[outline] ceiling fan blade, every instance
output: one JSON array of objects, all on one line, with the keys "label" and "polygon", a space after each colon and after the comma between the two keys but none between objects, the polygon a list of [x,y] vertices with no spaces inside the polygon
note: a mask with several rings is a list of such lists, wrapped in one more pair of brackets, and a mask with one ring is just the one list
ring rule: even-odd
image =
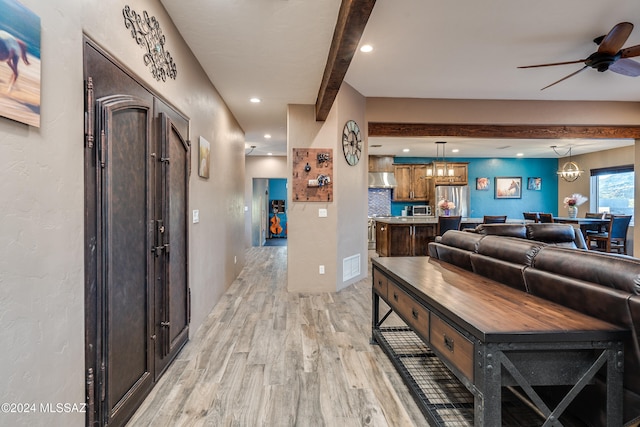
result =
[{"label": "ceiling fan blade", "polygon": [[542,88],[541,90],[544,90],[561,82],[573,76],[574,76],[588,68],[588,66],[584,66],[584,67],[575,72],[572,73],[566,76],[561,79],[554,82],[553,83]]},{"label": "ceiling fan blade", "polygon": [[621,50],[621,58],[628,58],[640,56],[640,45],[636,45],[631,47],[625,48]]},{"label": "ceiling fan blade", "polygon": [[620,50],[630,35],[633,29],[633,24],[627,22],[623,22],[615,25],[604,38],[600,44],[597,52],[615,55]]},{"label": "ceiling fan blade", "polygon": [[608,69],[619,74],[634,77],[640,76],[640,63],[639,63],[631,59],[623,58],[610,65]]},{"label": "ceiling fan blade", "polygon": [[570,64],[583,63],[587,60],[585,59],[582,59],[578,60],[562,62],[552,63],[534,65],[524,66],[518,66],[517,68],[521,69],[528,68],[545,67],[550,66],[563,65]]}]

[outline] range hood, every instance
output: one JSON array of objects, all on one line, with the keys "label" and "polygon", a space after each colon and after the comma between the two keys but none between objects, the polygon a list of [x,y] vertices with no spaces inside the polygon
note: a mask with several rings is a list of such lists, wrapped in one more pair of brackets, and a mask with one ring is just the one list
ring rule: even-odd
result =
[{"label": "range hood", "polygon": [[392,188],[397,186],[396,182],[393,172],[369,172],[368,177],[368,188]]}]

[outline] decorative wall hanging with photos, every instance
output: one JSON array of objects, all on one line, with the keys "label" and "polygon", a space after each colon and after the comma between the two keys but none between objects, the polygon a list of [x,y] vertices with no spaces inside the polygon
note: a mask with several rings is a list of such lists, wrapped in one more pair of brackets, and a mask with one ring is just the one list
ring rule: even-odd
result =
[{"label": "decorative wall hanging with photos", "polygon": [[331,202],[333,198],[333,187],[332,183],[333,161],[332,149],[312,149],[308,148],[302,149],[297,149],[293,148],[293,176],[292,199],[295,202]]}]

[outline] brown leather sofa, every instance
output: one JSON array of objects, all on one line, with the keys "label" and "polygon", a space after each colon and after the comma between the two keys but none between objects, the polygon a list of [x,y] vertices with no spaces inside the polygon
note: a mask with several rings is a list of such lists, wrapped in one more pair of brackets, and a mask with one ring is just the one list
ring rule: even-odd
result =
[{"label": "brown leather sofa", "polygon": [[[537,227],[558,224],[526,224],[524,234],[518,227],[502,228],[503,235],[491,225],[485,225],[475,232],[448,231],[437,241],[429,244],[429,255],[510,286],[628,329],[631,333],[625,344],[624,387],[624,426],[637,426],[640,421],[640,259],[577,249],[578,245],[567,242],[571,233],[566,230]],[[605,426],[605,390],[604,383],[599,380],[586,388],[571,405],[568,410],[588,426]],[[549,399],[554,400],[555,389],[542,391]],[[553,229],[561,233],[554,237]]]}]

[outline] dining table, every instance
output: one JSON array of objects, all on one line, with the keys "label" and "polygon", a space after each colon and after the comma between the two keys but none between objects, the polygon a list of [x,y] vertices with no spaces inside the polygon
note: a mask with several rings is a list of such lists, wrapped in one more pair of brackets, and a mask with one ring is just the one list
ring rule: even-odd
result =
[{"label": "dining table", "polygon": [[610,221],[609,219],[594,218],[574,217],[553,217],[554,222],[559,223],[564,223],[573,224],[577,225],[580,229],[585,239],[587,238],[587,231],[600,231],[602,227],[608,225]]}]

